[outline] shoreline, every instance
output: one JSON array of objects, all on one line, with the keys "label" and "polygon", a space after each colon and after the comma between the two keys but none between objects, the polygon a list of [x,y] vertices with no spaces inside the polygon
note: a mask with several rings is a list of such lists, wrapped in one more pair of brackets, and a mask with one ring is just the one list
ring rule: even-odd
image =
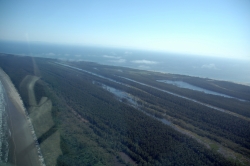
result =
[{"label": "shoreline", "polygon": [[[108,64],[100,62],[84,60],[63,60],[59,58],[47,58],[46,56],[46,59],[53,59],[59,61],[68,62],[66,61],[73,62],[88,62],[95,63],[99,65],[110,66],[115,67],[119,67],[126,68],[134,70],[134,69],[144,71],[151,72],[155,72],[163,74],[167,74],[178,75],[182,76],[195,77],[203,79],[208,79],[216,81],[223,81],[232,83],[246,86],[250,87],[250,82],[244,82],[240,81],[238,82],[234,80],[230,79],[221,79],[210,77],[204,77],[199,75],[191,74],[185,74],[177,72],[170,72],[159,70],[148,69],[144,69],[136,67],[132,67],[127,65],[121,66],[122,65]],[[44,58],[43,56],[42,58]]]},{"label": "shoreline", "polygon": [[40,159],[32,133],[28,120],[25,113],[25,108],[23,107],[21,99],[19,95],[11,81],[6,73],[0,68],[0,79],[4,88],[4,94],[6,105],[6,109],[8,116],[8,124],[11,134],[9,138],[9,147],[8,164],[20,165],[31,166],[36,165],[40,165],[43,163],[38,159]]}]

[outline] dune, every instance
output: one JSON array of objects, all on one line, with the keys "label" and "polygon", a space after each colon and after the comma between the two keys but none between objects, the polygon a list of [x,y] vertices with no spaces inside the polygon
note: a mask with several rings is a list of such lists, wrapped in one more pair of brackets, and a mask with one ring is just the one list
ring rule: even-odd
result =
[{"label": "dune", "polygon": [[36,166],[40,165],[45,166],[44,161],[38,144],[36,138],[36,136],[33,130],[33,127],[24,107],[21,99],[15,87],[6,73],[0,68],[0,79],[2,83],[5,90],[6,109],[8,113],[8,123],[10,130],[11,134],[9,144],[9,156],[8,163],[15,165]]}]

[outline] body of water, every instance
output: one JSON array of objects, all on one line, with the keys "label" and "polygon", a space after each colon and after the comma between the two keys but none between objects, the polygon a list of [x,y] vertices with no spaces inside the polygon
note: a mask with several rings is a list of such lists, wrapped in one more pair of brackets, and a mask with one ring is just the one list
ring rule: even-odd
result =
[{"label": "body of water", "polygon": [[96,62],[102,64],[120,66],[133,68],[154,71],[177,74],[187,75],[220,80],[225,80],[250,85],[250,59],[238,59],[220,58],[200,56],[184,55],[169,53],[163,53],[148,51],[144,51],[125,49],[95,47],[62,45],[56,45],[41,43],[28,43],[0,41],[0,53],[5,53],[16,54],[26,56],[42,57],[73,61],[87,61]]},{"label": "body of water", "polygon": [[6,105],[4,95],[4,88],[0,80],[0,165],[4,163],[7,163],[9,150],[9,146],[8,141],[10,133],[8,126],[7,119],[8,119],[6,109]]},{"label": "body of water", "polygon": [[124,102],[125,100],[125,103],[139,110],[148,116],[149,116],[160,121],[166,125],[174,127],[174,126],[171,125],[174,124],[170,121],[164,118],[159,118],[154,115],[153,115],[149,113],[144,110],[144,106],[139,104],[138,103],[138,98],[128,93],[114,88],[98,82],[102,87],[104,89],[110,92],[115,95],[120,102]]},{"label": "body of water", "polygon": [[184,88],[192,90],[199,91],[204,93],[209,94],[220,96],[228,98],[232,98],[242,101],[246,101],[238,98],[236,98],[231,96],[216,92],[209,90],[199,87],[195,86],[185,82],[181,81],[164,80],[158,80],[156,81],[161,82],[174,85],[181,88]]},{"label": "body of water", "polygon": [[[118,77],[122,78],[129,81],[137,83],[141,85],[155,89],[172,95],[175,96],[191,101],[204,106],[210,108],[214,109],[218,111],[229,113],[231,113],[226,111],[225,110],[208,104],[200,102],[200,101],[190,98],[174,93],[166,90],[161,89],[157,87],[152,86],[147,84],[130,79],[125,77],[117,76]],[[71,68],[96,76],[110,81],[115,82],[122,85],[130,87],[131,86],[114,80],[97,74],[92,72],[87,71],[79,68],[64,64],[58,63],[54,63],[56,64]],[[113,93],[117,90],[114,89],[113,91],[112,88],[108,88],[107,90],[109,89],[111,90],[110,92],[115,94],[118,98],[120,94],[121,95],[123,94],[118,92],[117,93]]]}]

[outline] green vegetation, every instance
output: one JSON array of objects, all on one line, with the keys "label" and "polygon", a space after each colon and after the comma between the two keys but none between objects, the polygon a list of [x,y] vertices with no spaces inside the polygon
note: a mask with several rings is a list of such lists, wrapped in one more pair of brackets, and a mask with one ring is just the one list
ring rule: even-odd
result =
[{"label": "green vegetation", "polygon": [[[27,75],[34,75],[40,77],[34,88],[36,101],[40,101],[44,96],[51,100],[52,106],[51,114],[54,125],[38,139],[40,143],[45,141],[55,133],[60,133],[60,147],[62,155],[57,156],[57,166],[76,165],[129,165],[135,163],[139,165],[227,165],[241,164],[227,160],[216,152],[219,148],[215,145],[211,145],[211,151],[202,145],[195,140],[187,136],[182,134],[170,127],[132,107],[124,102],[118,101],[114,95],[105,90],[100,85],[93,84],[93,80],[129,93],[141,99],[141,105],[145,104],[148,109],[162,118],[164,114],[179,120],[172,122],[188,130],[192,130],[199,135],[208,137],[231,148],[235,148],[235,143],[239,145],[235,150],[246,156],[250,156],[250,122],[206,107],[184,99],[179,98],[133,82],[117,77],[118,75],[133,79],[151,85],[190,97],[197,98],[212,105],[218,103],[209,96],[202,94],[183,90],[172,86],[164,85],[155,81],[157,79],[164,76],[157,73],[151,72],[146,73],[135,70],[123,68],[104,66],[93,63],[82,62],[70,64],[89,71],[94,72],[130,86],[127,86],[90,74],[56,64],[55,60],[49,59],[14,56],[10,55],[0,55],[0,67],[8,74],[19,91],[27,109],[31,107],[29,102],[26,90],[22,88],[21,83]],[[247,116],[249,111],[249,103],[243,103],[238,105],[244,105],[237,112]],[[222,103],[222,108],[231,107],[230,103],[225,104],[232,99],[225,99]],[[237,97],[245,99],[240,90]],[[46,149],[42,149],[42,153],[46,153]],[[196,127],[191,129],[191,125]],[[49,161],[45,157],[45,162]],[[135,162],[126,163],[133,160]],[[118,71],[120,68],[123,72]],[[124,159],[127,157],[131,159]]]}]

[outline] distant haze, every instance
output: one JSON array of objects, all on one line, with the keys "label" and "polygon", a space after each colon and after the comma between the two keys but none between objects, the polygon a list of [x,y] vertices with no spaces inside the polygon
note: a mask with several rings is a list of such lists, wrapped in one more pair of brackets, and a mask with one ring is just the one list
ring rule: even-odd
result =
[{"label": "distant haze", "polygon": [[[202,56],[206,55],[220,57],[250,58],[250,0],[193,0],[189,1],[183,0],[156,0],[152,1],[142,0],[135,0],[119,1],[115,0],[105,1],[87,1],[83,0],[69,1],[53,0],[55,1],[44,1],[25,0],[21,1],[0,1],[0,40],[34,42],[44,42],[77,45],[100,46],[133,49],[151,50],[174,53],[191,54]],[[214,68],[213,64],[204,64],[203,68]],[[140,61],[133,61],[138,64]],[[149,64],[149,61],[142,61]],[[125,61],[120,59],[120,62]]]},{"label": "distant haze", "polygon": [[162,53],[151,51],[143,51],[132,49],[121,49],[98,47],[86,47],[48,44],[19,42],[6,42],[0,41],[0,53],[5,53],[16,54],[24,56],[29,56],[51,58],[66,61],[89,61],[107,65],[111,65],[134,68],[138,69],[162,72],[195,76],[223,80],[246,84],[250,85],[250,77],[249,73],[250,69],[250,59],[221,58],[217,57],[208,57],[191,55],[167,53]]}]

